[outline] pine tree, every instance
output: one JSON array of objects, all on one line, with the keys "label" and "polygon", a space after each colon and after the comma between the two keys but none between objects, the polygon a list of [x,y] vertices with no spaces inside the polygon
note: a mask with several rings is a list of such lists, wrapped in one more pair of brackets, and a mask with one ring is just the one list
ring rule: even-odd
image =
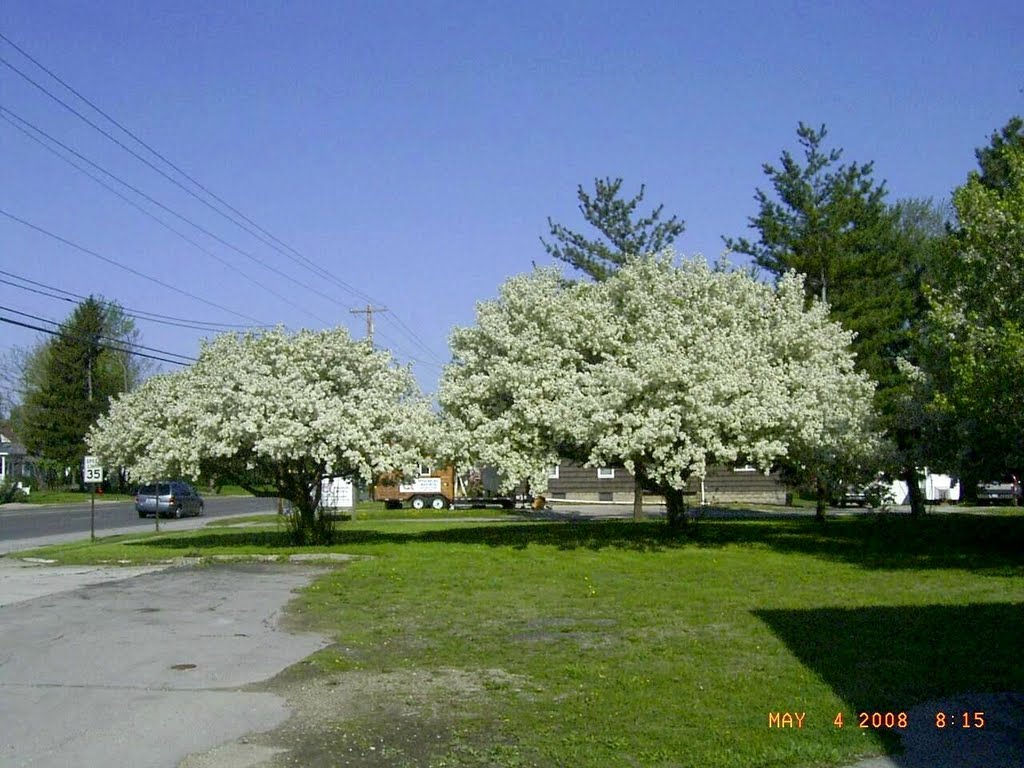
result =
[{"label": "pine tree", "polygon": [[[924,307],[919,258],[923,252],[914,246],[916,235],[909,225],[911,212],[905,207],[887,205],[885,184],[873,180],[873,164],[841,163],[842,149],[825,149],[826,126],[815,129],[801,122],[796,133],[804,154],[802,162],[784,150],[779,167],[767,164],[762,167],[772,186],[773,195],[759,188],[754,195],[760,211],[748,221],[760,236],[756,242],[744,238],[724,239],[730,249],[753,257],[755,264],[778,278],[791,269],[806,275],[806,298],[827,303],[832,317],[857,334],[853,343],[858,368],[869,374],[878,385],[876,405],[904,460],[901,473],[909,482],[912,510],[919,515],[924,509],[913,461],[919,441],[917,433],[896,427],[905,404],[907,383],[898,361],[913,356],[914,331]],[[818,515],[823,518],[827,490],[818,484]]]},{"label": "pine tree", "polygon": [[664,206],[659,204],[648,216],[634,219],[637,208],[644,198],[645,186],[641,185],[639,193],[629,201],[618,198],[623,179],[595,179],[595,193],[591,197],[580,184],[577,190],[580,210],[586,222],[599,232],[604,239],[591,239],[547,218],[550,234],[554,241],[550,243],[541,238],[541,242],[550,255],[585,273],[596,280],[604,280],[625,263],[627,257],[659,252],[670,245],[685,230],[685,224],[675,216],[662,222],[661,217]]},{"label": "pine tree", "polygon": [[42,352],[24,401],[21,437],[30,453],[41,457],[51,476],[61,476],[66,467],[77,472],[85,453],[84,435],[99,416],[107,411],[110,397],[123,390],[123,378],[111,363],[114,352],[104,349],[110,338],[110,312],[102,302],[90,297],[81,303],[61,327],[58,335],[49,341]]}]

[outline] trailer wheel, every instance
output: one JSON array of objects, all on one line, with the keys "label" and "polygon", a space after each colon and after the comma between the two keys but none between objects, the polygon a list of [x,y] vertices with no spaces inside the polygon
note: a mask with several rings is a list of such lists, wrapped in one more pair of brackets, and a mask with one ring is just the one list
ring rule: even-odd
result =
[{"label": "trailer wheel", "polygon": [[446,508],[446,503],[444,498],[440,496],[436,496],[431,499],[430,506],[435,510],[441,510]]},{"label": "trailer wheel", "polygon": [[415,496],[410,500],[410,504],[413,509],[420,510],[424,509],[426,507],[426,503],[423,497],[419,496]]}]

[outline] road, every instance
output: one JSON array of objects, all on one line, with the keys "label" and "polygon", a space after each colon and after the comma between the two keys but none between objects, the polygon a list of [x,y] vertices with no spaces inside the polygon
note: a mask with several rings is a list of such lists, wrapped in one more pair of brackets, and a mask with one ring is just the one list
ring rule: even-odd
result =
[{"label": "road", "polygon": [[[90,526],[90,504],[81,503],[66,505],[35,505],[13,504],[0,507],[0,554],[50,543],[56,543],[89,537]],[[246,497],[220,497],[206,496],[204,517],[178,520],[161,518],[161,530],[174,530],[204,524],[206,519],[235,515],[277,511],[274,499]],[[98,501],[96,505],[95,526],[98,536],[153,529],[155,525],[153,518],[139,519],[132,501],[116,502]]]}]

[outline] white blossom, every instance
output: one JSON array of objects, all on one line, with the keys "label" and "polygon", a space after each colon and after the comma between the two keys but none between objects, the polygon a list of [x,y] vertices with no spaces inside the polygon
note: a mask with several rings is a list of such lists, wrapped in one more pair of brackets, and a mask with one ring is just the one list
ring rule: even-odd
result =
[{"label": "white blossom", "polygon": [[817,303],[807,309],[799,276],[785,276],[775,289],[736,271],[712,269],[702,259],[686,260],[674,267],[672,254],[634,259],[603,283],[567,283],[557,271],[544,269],[510,279],[501,287],[498,300],[478,304],[476,327],[457,329],[452,335],[453,362],[445,370],[439,395],[453,454],[499,467],[510,483],[526,478],[538,492],[546,489],[548,469],[566,447],[582,452],[590,466],[642,463],[646,477],[656,484],[681,490],[691,475],[704,475],[710,463],[744,461],[766,469],[793,450],[824,446],[865,432],[873,388],[867,377],[854,371],[849,336]]},{"label": "white blossom", "polygon": [[197,478],[220,466],[259,467],[266,471],[291,473],[305,489],[318,484],[321,476],[339,475],[369,481],[386,472],[412,473],[426,445],[434,439],[437,421],[427,401],[419,394],[410,370],[394,365],[389,354],[352,340],[344,329],[290,334],[281,329],[268,332],[221,336],[203,344],[198,362],[181,372],[153,377],[137,390],[118,397],[86,438],[92,452],[109,464],[125,466],[131,479],[143,481],[172,475]]}]

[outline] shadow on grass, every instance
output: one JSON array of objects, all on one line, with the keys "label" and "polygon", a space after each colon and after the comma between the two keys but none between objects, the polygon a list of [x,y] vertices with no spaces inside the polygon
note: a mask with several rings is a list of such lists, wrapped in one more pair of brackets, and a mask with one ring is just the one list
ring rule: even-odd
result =
[{"label": "shadow on grass", "polygon": [[[332,550],[354,545],[425,543],[521,548],[533,545],[555,547],[563,550],[608,548],[646,552],[685,547],[762,546],[776,551],[806,554],[871,568],[904,569],[957,568],[1014,575],[1024,573],[1024,517],[983,517],[971,515],[946,515],[914,520],[906,516],[881,515],[832,520],[822,524],[806,518],[796,519],[703,520],[678,533],[659,521],[528,522],[454,526],[438,530],[368,530],[338,526]],[[176,549],[241,548],[290,549],[287,531],[199,531],[178,536],[137,542],[130,546]]]},{"label": "shadow on grass", "polygon": [[[921,702],[938,699],[970,701],[969,693],[1024,691],[1024,667],[1021,663],[1021,652],[1024,647],[1024,603],[988,603],[984,604],[883,607],[798,609],[794,610],[766,609],[753,611],[806,667],[818,675],[850,708],[844,713],[848,727],[858,727],[858,712],[906,712]],[[914,741],[945,738],[952,744],[953,726],[946,734],[935,728],[935,712],[918,708],[908,725]],[[895,734],[880,733],[890,754],[900,748]],[[1013,714],[989,712],[990,719]],[[906,765],[918,765],[917,755],[910,758]],[[963,716],[946,710],[947,716]],[[953,764],[941,761],[935,765]]]}]

